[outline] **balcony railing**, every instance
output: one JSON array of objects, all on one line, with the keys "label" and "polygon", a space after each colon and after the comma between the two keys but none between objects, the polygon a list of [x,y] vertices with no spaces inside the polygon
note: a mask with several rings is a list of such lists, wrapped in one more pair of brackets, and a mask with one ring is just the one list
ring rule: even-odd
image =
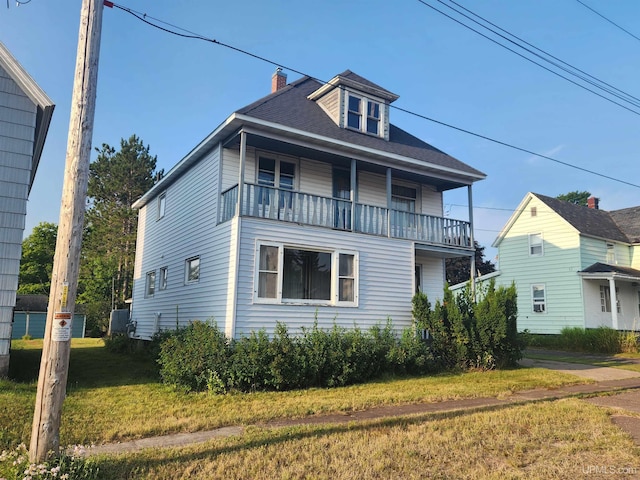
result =
[{"label": "balcony railing", "polygon": [[[470,222],[389,209],[382,207],[356,203],[353,210],[351,201],[313,195],[289,190],[251,184],[244,184],[241,206],[242,215],[324,227],[382,236],[415,240],[421,242],[470,247]],[[222,192],[222,208],[221,221],[227,221],[237,214],[238,185]]]}]

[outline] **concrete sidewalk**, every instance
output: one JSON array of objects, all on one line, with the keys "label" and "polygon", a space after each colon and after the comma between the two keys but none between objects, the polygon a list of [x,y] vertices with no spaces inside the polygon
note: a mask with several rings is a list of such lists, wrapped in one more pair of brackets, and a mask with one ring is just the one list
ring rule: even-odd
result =
[{"label": "concrete sidewalk", "polygon": [[[445,412],[464,411],[470,412],[516,405],[536,401],[552,400],[576,396],[631,390],[631,392],[610,396],[587,399],[593,403],[604,406],[613,406],[622,408],[626,405],[637,407],[635,411],[640,412],[640,372],[635,372],[606,367],[597,367],[572,363],[543,360],[524,359],[520,363],[524,366],[546,368],[597,380],[594,384],[568,386],[555,389],[539,389],[517,392],[507,397],[491,397],[444,401],[442,402],[384,406],[361,411],[341,414],[320,415],[294,419],[283,419],[257,425],[264,428],[277,428],[291,426],[327,424],[339,424],[414,415]],[[244,434],[244,426],[229,426],[213,430],[153,437],[126,442],[93,446],[86,449],[86,455],[113,454],[138,451],[150,448],[163,448],[184,446],[204,442],[214,438],[235,436]],[[640,419],[619,415],[613,418],[614,422],[627,431],[640,443]],[[609,405],[596,403],[597,400],[609,400],[618,398],[620,400]]]}]

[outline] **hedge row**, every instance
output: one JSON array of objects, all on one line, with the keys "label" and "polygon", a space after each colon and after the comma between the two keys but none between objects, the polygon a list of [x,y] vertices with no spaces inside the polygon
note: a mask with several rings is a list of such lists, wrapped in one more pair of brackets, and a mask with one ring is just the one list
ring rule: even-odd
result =
[{"label": "hedge row", "polygon": [[222,393],[233,390],[246,392],[260,390],[285,390],[314,387],[334,387],[363,382],[387,374],[417,374],[433,371],[434,365],[428,347],[416,334],[414,329],[408,329],[397,339],[390,320],[385,327],[376,326],[365,332],[357,328],[346,329],[335,326],[329,330],[322,330],[315,324],[311,329],[304,329],[299,337],[290,335],[286,325],[278,322],[274,336],[270,339],[263,330],[235,340],[229,340],[215,324],[196,322],[172,332],[163,332],[158,359],[162,379],[166,383],[194,391],[208,390],[214,393]]}]

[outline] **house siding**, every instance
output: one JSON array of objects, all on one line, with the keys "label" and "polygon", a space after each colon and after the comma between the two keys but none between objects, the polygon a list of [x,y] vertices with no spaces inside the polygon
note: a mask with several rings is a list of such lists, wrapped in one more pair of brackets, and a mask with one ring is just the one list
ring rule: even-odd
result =
[{"label": "house siding", "polygon": [[[412,242],[335,231],[313,227],[291,228],[285,224],[264,220],[243,218],[238,275],[237,318],[235,336],[244,335],[263,328],[271,335],[277,321],[287,324],[292,333],[299,333],[301,327],[312,327],[316,317],[320,325],[328,327],[334,323],[349,328],[355,325],[365,329],[385,322],[388,317],[392,319],[395,327],[399,329],[411,325],[411,300],[414,292],[413,279],[414,251]],[[357,251],[359,256],[359,307],[304,305],[281,305],[254,303],[255,255],[257,241],[275,242],[287,245]],[[389,262],[389,251],[394,251],[394,262]],[[441,271],[434,274],[442,281]]]},{"label": "house siding", "polygon": [[421,270],[422,276],[421,280],[422,292],[426,294],[433,306],[437,300],[441,300],[443,296],[443,288],[445,281],[445,266],[444,259],[431,256],[425,252],[417,251],[415,258],[415,263],[421,266]]},{"label": "house siding", "polygon": [[[138,239],[133,291],[132,320],[137,322],[135,337],[149,339],[157,329],[174,329],[176,324],[184,325],[191,321],[215,319],[223,329],[227,298],[227,281],[230,259],[230,222],[216,226],[217,210],[219,151],[217,147],[209,152],[178,180],[166,189],[166,200],[165,217],[157,219],[157,198],[151,200],[140,209],[138,223]],[[185,284],[185,260],[200,255],[200,277],[197,283]],[[145,298],[146,274],[151,271],[156,271],[156,288],[153,297]],[[162,266],[168,268],[168,281],[166,290],[159,290],[159,270]],[[160,314],[158,322],[155,317]]]},{"label": "house siding", "polygon": [[332,91],[325,95],[317,101],[318,104],[336,124],[340,124],[341,111],[340,92],[341,89],[333,89]]},{"label": "house siding", "polygon": [[8,359],[12,329],[12,318],[19,272],[22,236],[25,224],[28,191],[31,174],[37,107],[24,93],[18,85],[1,66],[0,68],[0,276],[3,280],[0,284],[0,376],[4,375]]},{"label": "house siding", "polygon": [[[500,276],[495,279],[498,285],[508,286],[515,281],[518,297],[518,330],[527,329],[534,333],[559,333],[563,327],[583,327],[584,309],[582,299],[581,280],[576,273],[581,269],[580,240],[577,232],[551,209],[534,197],[523,209],[499,245]],[[546,311],[542,313],[533,313],[531,287],[535,284],[545,284]],[[543,256],[529,256],[529,234],[543,233]],[[531,207],[536,207],[537,215],[531,217]]]}]

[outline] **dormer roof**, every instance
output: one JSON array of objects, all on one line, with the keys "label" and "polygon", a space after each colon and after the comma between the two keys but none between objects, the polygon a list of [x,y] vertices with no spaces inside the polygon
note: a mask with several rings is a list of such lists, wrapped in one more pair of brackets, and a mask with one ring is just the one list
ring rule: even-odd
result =
[{"label": "dormer roof", "polygon": [[308,96],[308,99],[315,101],[334,89],[340,87],[347,87],[359,92],[376,97],[389,103],[391,103],[399,98],[399,96],[360,76],[350,70],[346,70],[332,78],[330,81],[322,85]]}]

